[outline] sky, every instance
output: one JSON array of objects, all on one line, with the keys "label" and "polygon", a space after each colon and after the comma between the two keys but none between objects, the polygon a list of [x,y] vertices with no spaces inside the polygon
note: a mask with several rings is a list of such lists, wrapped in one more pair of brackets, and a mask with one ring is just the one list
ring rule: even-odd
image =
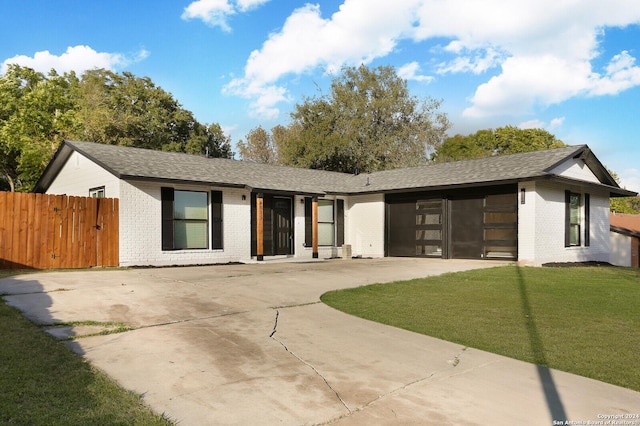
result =
[{"label": "sky", "polygon": [[640,1],[634,0],[321,0],[314,2],[282,0],[3,0],[0,7],[0,75],[11,62],[47,73],[52,68],[61,72],[103,68],[147,78],[170,93],[202,123],[219,123],[234,144],[259,125],[268,130],[278,124],[288,124],[296,104],[329,91],[330,84],[344,66],[394,66],[401,77],[407,80],[412,97],[442,99],[441,111],[447,113],[452,125],[448,135],[474,133],[478,130],[508,126],[544,128],[569,145],[588,144],[603,164],[619,176],[623,187],[640,192]]}]

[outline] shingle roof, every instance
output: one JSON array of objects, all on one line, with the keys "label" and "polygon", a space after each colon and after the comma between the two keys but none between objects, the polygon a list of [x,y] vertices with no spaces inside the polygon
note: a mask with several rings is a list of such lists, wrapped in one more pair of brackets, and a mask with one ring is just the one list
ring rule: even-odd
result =
[{"label": "shingle roof", "polygon": [[219,158],[209,158],[193,155],[85,142],[66,141],[65,144],[96,162],[116,176],[123,179],[145,179],[217,184],[224,186],[236,186],[267,190],[275,190],[300,193],[321,194],[336,188],[343,189],[343,182],[349,175],[342,173],[259,164],[251,162]]},{"label": "shingle roof", "polygon": [[370,178],[371,189],[378,190],[409,189],[421,187],[427,182],[429,187],[442,187],[486,183],[510,182],[549,175],[548,171],[561,162],[575,155],[587,146],[569,146],[555,149],[500,156],[488,157],[483,158],[430,165],[406,169],[395,169],[373,173]]},{"label": "shingle roof", "polygon": [[237,186],[266,191],[280,191],[303,194],[319,194],[328,193],[351,194],[405,190],[431,189],[471,185],[508,183],[551,176],[550,171],[560,163],[576,156],[588,154],[599,168],[604,170],[605,179],[600,179],[616,193],[618,187],[586,145],[570,146],[548,150],[399,169],[356,175],[316,170],[259,164],[245,161],[215,158],[85,142],[65,141],[56,154],[36,186],[36,190],[45,191],[72,151],[77,151],[91,159],[119,178],[126,179],[147,179],[165,181],[203,183],[225,186]]},{"label": "shingle roof", "polygon": [[640,233],[640,215],[636,214],[628,214],[612,213],[610,216],[610,226],[625,229],[636,233]]}]

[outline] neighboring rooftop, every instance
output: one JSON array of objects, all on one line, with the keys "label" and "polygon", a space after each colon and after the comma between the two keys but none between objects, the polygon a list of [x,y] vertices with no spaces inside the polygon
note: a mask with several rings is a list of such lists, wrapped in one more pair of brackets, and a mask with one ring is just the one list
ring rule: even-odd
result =
[{"label": "neighboring rooftop", "polygon": [[636,233],[640,233],[640,215],[636,214],[630,214],[610,213],[610,226],[623,229]]},{"label": "neighboring rooftop", "polygon": [[130,180],[149,180],[171,182],[187,182],[250,188],[254,190],[277,191],[305,194],[323,194],[328,193],[351,194],[430,189],[441,189],[459,186],[504,184],[527,180],[558,177],[550,172],[559,164],[572,158],[582,158],[612,195],[636,195],[620,188],[586,145],[561,147],[554,149],[424,166],[391,170],[355,175],[326,171],[260,164],[251,162],[191,155],[86,142],[65,141],[59,149],[36,185],[36,192],[45,192],[73,151],[77,151],[103,167],[118,178]]}]

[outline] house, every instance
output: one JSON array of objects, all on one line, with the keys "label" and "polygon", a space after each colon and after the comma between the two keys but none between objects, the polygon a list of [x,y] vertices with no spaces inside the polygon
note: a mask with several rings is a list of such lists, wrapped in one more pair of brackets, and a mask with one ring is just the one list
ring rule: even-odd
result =
[{"label": "house", "polygon": [[620,188],[587,145],[355,175],[317,170],[302,169],[85,142],[64,141],[59,148],[34,189],[45,193],[119,198],[120,265],[175,265],[238,262],[284,256],[304,259],[348,256],[347,247],[353,256],[371,257],[402,256],[483,259],[510,259],[534,265],[550,262],[609,261],[609,198],[636,194]]},{"label": "house", "polygon": [[611,252],[610,263],[619,266],[636,267],[640,267],[640,215],[611,213],[610,218],[610,240]]}]

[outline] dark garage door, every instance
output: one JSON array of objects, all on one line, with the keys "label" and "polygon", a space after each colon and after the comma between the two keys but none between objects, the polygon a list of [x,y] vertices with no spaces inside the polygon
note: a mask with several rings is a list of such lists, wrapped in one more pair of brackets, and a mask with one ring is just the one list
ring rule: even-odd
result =
[{"label": "dark garage door", "polygon": [[517,259],[517,186],[505,186],[500,188],[487,188],[483,190],[412,194],[395,194],[386,196],[386,256],[422,256],[471,259],[490,258]]}]

